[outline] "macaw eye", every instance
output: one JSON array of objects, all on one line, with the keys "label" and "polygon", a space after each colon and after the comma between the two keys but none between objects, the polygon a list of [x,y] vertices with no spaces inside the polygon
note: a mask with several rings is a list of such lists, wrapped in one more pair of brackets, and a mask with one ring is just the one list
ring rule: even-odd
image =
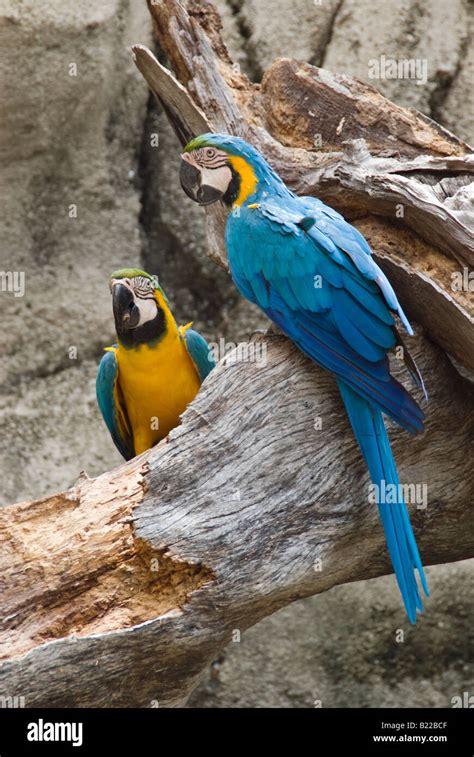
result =
[{"label": "macaw eye", "polygon": [[216,152],[214,148],[206,148],[206,157],[211,158],[212,158],[215,156]]}]

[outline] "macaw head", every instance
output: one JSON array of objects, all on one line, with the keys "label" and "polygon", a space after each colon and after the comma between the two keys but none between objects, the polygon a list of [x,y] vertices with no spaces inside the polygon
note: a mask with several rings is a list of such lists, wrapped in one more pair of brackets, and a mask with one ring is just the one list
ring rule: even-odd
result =
[{"label": "macaw head", "polygon": [[254,200],[259,191],[264,190],[271,192],[276,186],[280,187],[285,186],[259,152],[242,138],[222,134],[206,133],[195,138],[187,144],[181,157],[180,181],[183,189],[190,198],[201,205],[209,205],[221,199],[228,206],[241,205],[245,202]]},{"label": "macaw head", "polygon": [[168,302],[156,278],[145,272],[137,269],[123,269],[114,272],[110,278],[110,290],[112,294],[113,310],[117,335],[120,343],[127,347],[132,347],[158,339],[165,332],[167,318],[170,313]]}]

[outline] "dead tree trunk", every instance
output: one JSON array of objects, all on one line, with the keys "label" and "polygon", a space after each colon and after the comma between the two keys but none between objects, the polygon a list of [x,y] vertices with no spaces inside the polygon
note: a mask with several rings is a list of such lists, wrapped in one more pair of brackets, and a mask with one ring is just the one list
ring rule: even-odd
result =
[{"label": "dead tree trunk", "polygon": [[[209,130],[237,134],[252,142],[266,156],[285,181],[297,194],[315,194],[344,213],[368,238],[379,262],[389,275],[409,316],[423,327],[434,341],[470,370],[474,370],[473,307],[474,277],[470,289],[459,287],[459,276],[467,278],[474,261],[473,206],[474,188],[474,156],[472,148],[422,114],[396,106],[370,86],[356,80],[289,59],[276,60],[264,76],[261,85],[253,85],[230,59],[220,36],[221,21],[211,2],[148,1],[159,42],[177,75],[179,83],[141,45],[134,48],[136,64],[164,108],[183,144],[195,135]],[[209,222],[209,255],[225,267],[223,240],[224,211],[213,207],[207,210]]]},{"label": "dead tree trunk", "polygon": [[[92,481],[83,475],[72,490],[33,502],[16,504],[0,511],[2,601],[0,691],[3,696],[24,696],[26,706],[175,706],[183,703],[212,660],[237,630],[241,631],[294,600],[338,585],[391,572],[376,509],[368,500],[368,476],[359,455],[334,380],[303,357],[284,337],[267,335],[254,341],[253,349],[226,360],[212,373],[168,441],[121,467]],[[395,426],[390,433],[402,481],[426,486],[428,501],[410,509],[424,564],[461,560],[474,554],[471,509],[474,475],[469,454],[474,436],[474,398],[469,376],[474,364],[472,309],[467,290],[454,291],[451,277],[472,261],[473,243],[468,228],[469,183],[473,165],[470,148],[422,116],[398,108],[365,85],[291,60],[276,61],[258,88],[233,69],[219,35],[219,21],[210,3],[189,3],[192,12],[176,0],[150,5],[159,38],[181,83],[158,64],[146,48],[135,47],[136,63],[163,105],[182,140],[210,128],[241,134],[261,148],[288,182],[299,192],[315,192],[348,213],[369,239],[397,287],[406,310],[421,324],[412,348],[430,389],[426,433],[413,439]],[[224,265],[221,212],[209,212],[210,254]],[[313,149],[314,135],[321,133],[323,150]],[[406,383],[400,366],[395,366],[397,376]],[[401,606],[398,624],[406,623]]]}]

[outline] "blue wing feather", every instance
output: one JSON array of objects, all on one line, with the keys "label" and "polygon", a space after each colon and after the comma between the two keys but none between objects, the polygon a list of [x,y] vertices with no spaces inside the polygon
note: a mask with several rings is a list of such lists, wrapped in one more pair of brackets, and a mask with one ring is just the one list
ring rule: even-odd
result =
[{"label": "blue wing feather", "polygon": [[[385,352],[397,343],[393,313],[404,314],[389,283],[371,256],[370,248],[362,235],[335,212],[320,212],[321,205],[312,198],[294,198],[292,205],[286,197],[284,209],[278,197],[266,200],[255,209],[241,208],[241,218],[228,220],[226,235],[232,276],[243,294],[256,303],[314,360],[350,384],[411,432],[423,429],[423,414],[415,401],[390,374]],[[313,225],[304,221],[315,208],[319,210]],[[270,278],[265,272],[274,271]]]},{"label": "blue wing feather", "polygon": [[371,313],[352,295],[345,289],[341,288],[333,292],[332,302],[334,310],[344,312],[347,317],[356,328],[368,339],[384,349],[384,354],[388,349],[393,348],[396,344],[397,338],[393,329],[393,324],[389,326],[385,321],[376,317]]},{"label": "blue wing feather", "polygon": [[360,277],[356,277],[344,270],[343,275],[343,286],[354,298],[357,302],[362,303],[363,307],[377,317],[378,319],[391,326],[395,325],[395,320],[382,298],[376,284],[375,291],[367,288],[367,284],[373,284],[373,282],[361,281]]},{"label": "blue wing feather", "polygon": [[99,408],[115,445],[124,458],[128,460],[135,456],[133,441],[133,436],[131,432],[126,411],[117,382],[118,374],[118,366],[115,352],[109,351],[103,355],[99,365],[96,380],[96,395]]},{"label": "blue wing feather", "polygon": [[423,413],[407,391],[390,375],[387,357],[375,363],[367,361],[363,364],[359,354],[341,339],[337,331],[333,333],[318,326],[314,330],[311,320],[303,316],[306,314],[286,313],[269,308],[265,310],[268,316],[312,359],[320,365],[340,377],[344,377],[345,382],[364,397],[372,402],[413,434],[423,428]]},{"label": "blue wing feather", "polygon": [[211,349],[205,339],[199,333],[189,327],[184,334],[184,340],[189,354],[197,370],[202,383],[215,365],[215,360]]}]

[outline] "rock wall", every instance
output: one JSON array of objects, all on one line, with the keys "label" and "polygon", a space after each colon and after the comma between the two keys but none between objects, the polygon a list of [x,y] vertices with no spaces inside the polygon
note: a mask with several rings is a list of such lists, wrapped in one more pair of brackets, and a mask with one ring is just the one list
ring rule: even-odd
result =
[{"label": "rock wall", "polygon": [[94,382],[98,355],[113,336],[108,278],[112,271],[124,263],[139,264],[141,259],[140,196],[137,181],[137,167],[148,94],[130,59],[129,47],[136,39],[151,42],[150,20],[145,3],[125,0],[77,3],[69,0],[54,6],[40,6],[35,2],[9,3],[0,21],[2,100],[8,103],[7,119],[1,119],[0,146],[2,154],[1,191],[4,204],[1,225],[1,271],[18,271],[25,274],[25,297],[15,297],[11,292],[0,292],[2,317],[0,422],[2,487],[1,500],[5,503],[70,485],[83,467],[93,475],[118,463],[120,458],[103,431],[95,403]]},{"label": "rock wall", "polygon": [[[0,270],[25,274],[25,297],[0,290],[2,328],[0,375],[0,502],[4,504],[71,485],[83,468],[92,476],[121,461],[97,413],[94,386],[96,367],[103,347],[114,338],[108,282],[110,271],[128,263],[158,273],[181,321],[192,319],[210,337],[238,341],[266,323],[259,312],[239,298],[230,282],[205,256],[203,213],[182,194],[177,178],[178,143],[131,61],[129,47],[134,41],[152,45],[150,20],[144,0],[85,0],[79,5],[71,0],[53,6],[9,0],[0,9],[0,74],[7,111],[0,124],[2,214],[0,220]],[[436,595],[419,636],[426,641],[410,670],[414,647],[393,646],[394,629],[406,626],[392,578],[351,586],[290,606],[249,632],[241,645],[234,645],[221,668],[220,684],[216,676],[193,697],[194,706],[311,706],[314,699],[323,699],[323,705],[443,705],[466,684],[467,598],[460,588],[468,582],[472,563],[438,568],[431,572]],[[235,61],[257,82],[275,56],[295,57],[367,80],[399,104],[417,107],[469,141],[474,141],[472,109],[473,49],[469,34],[473,6],[461,1],[394,0],[381,5],[361,0],[219,0],[226,40]],[[371,79],[371,62],[381,56],[426,61],[426,83],[418,84],[412,79]],[[153,134],[159,134],[158,147],[151,146]]]}]

